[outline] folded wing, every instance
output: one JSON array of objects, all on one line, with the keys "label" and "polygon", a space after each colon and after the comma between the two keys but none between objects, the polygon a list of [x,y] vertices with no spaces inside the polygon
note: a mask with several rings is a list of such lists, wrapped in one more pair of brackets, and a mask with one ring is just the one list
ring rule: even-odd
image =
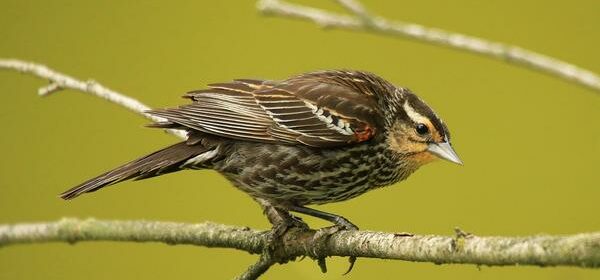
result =
[{"label": "folded wing", "polygon": [[336,83],[322,83],[309,79],[292,79],[278,83],[269,81],[241,79],[226,83],[212,84],[206,89],[189,92],[185,97],[189,98],[194,102],[175,108],[149,111],[150,114],[166,118],[168,122],[155,125],[161,127],[171,127],[178,126],[228,138],[250,141],[286,144],[303,144],[315,147],[332,147],[367,141],[375,135],[377,128],[375,122],[376,113],[373,97]]}]

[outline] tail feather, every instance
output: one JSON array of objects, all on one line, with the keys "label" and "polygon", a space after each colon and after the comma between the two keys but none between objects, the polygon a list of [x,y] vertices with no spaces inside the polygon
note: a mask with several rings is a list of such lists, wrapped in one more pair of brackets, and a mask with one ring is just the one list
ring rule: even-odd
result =
[{"label": "tail feather", "polygon": [[72,199],[84,193],[96,191],[106,186],[112,185],[130,179],[139,180],[181,170],[188,160],[211,150],[199,143],[194,145],[185,142],[181,142],[125,164],[110,171],[89,180],[79,185],[60,194],[60,197],[67,200]]}]

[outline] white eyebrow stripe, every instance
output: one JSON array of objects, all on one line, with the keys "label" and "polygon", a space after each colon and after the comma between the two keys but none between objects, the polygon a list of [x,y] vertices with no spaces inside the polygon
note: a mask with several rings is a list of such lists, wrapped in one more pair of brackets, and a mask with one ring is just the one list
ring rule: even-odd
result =
[{"label": "white eyebrow stripe", "polygon": [[403,108],[406,113],[410,119],[414,121],[416,123],[426,123],[424,124],[430,123],[430,120],[426,117],[420,114],[413,109],[408,102],[408,100],[403,104]]}]

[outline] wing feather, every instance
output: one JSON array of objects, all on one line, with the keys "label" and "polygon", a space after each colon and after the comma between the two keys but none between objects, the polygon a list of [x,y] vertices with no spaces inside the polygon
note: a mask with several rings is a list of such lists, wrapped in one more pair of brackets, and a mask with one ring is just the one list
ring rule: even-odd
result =
[{"label": "wing feather", "polygon": [[339,84],[326,82],[302,76],[280,82],[246,79],[239,79],[232,82],[210,84],[209,88],[188,92],[184,97],[191,99],[193,103],[175,108],[149,111],[150,114],[166,118],[168,122],[154,125],[158,127],[171,126],[180,126],[228,138],[273,143],[292,144],[297,143],[317,147],[332,147],[365,141],[374,136],[377,126],[374,121],[377,113],[375,103],[372,96]]}]

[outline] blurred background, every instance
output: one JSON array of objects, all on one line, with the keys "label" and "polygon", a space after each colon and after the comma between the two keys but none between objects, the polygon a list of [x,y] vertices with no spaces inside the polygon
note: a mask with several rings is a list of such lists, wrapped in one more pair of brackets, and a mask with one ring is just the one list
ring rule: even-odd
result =
[{"label": "blurred background", "polygon": [[[478,235],[499,235],[568,234],[600,230],[600,173],[600,101],[598,93],[547,75],[476,55],[414,41],[341,30],[321,30],[312,23],[259,15],[253,1],[40,1],[2,0],[0,4],[0,56],[39,62],[80,79],[91,78],[154,107],[167,107],[186,102],[179,97],[186,91],[201,88],[208,83],[226,81],[236,78],[260,78],[279,79],[310,70],[337,68],[363,69],[375,72],[398,85],[411,87],[445,119],[453,134],[453,144],[466,165],[460,166],[441,161],[424,167],[405,182],[366,194],[350,201],[317,207],[345,216],[365,230],[451,235],[455,226]],[[2,125],[0,173],[0,223],[51,221],[64,217],[161,220],[193,223],[207,221],[266,229],[270,226],[256,203],[213,171],[182,172],[149,180],[123,183],[66,203],[55,195],[89,178],[125,162],[177,141],[161,131],[141,127],[148,121],[111,103],[73,91],[61,91],[48,98],[37,97],[36,90],[46,82],[14,72],[0,71],[0,121]],[[525,47],[600,73],[599,1],[550,1],[394,1],[372,0],[363,3],[373,12],[392,19],[414,22]],[[74,245],[50,244],[15,246],[0,249],[0,279],[231,279],[258,258],[241,251],[155,244],[92,242]],[[272,267],[263,279],[600,279],[600,271],[575,268],[502,267],[478,267],[471,265],[440,265],[360,258],[352,274],[341,276],[347,266],[346,258],[329,258],[329,273],[323,276],[312,259]],[[299,1],[295,2],[339,12],[345,12],[332,1]],[[305,218],[314,228],[328,225],[322,221]]]}]

